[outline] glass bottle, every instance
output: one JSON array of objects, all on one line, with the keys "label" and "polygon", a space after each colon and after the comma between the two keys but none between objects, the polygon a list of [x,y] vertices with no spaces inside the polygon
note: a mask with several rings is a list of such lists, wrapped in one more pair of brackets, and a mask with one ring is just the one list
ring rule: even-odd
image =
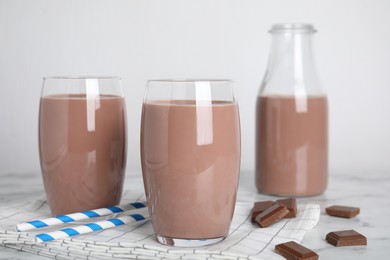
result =
[{"label": "glass bottle", "polygon": [[311,24],[277,24],[272,26],[270,31],[272,39],[268,66],[258,95],[256,109],[256,185],[259,192],[268,194],[290,196],[308,196],[320,194],[326,189],[328,169],[328,113],[327,96],[320,88],[312,53],[312,38],[316,31]]}]

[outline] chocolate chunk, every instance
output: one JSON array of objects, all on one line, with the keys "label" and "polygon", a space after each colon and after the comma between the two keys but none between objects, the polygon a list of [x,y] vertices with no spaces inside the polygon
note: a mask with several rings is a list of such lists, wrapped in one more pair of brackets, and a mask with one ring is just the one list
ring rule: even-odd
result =
[{"label": "chocolate chunk", "polygon": [[255,219],[257,215],[261,213],[265,210],[272,206],[275,203],[272,201],[258,201],[260,202],[255,202],[252,210],[251,221],[253,223],[255,223]]},{"label": "chocolate chunk", "polygon": [[284,243],[280,244],[279,244],[275,246],[275,252],[284,257],[288,260],[298,260],[302,259],[309,260],[315,260],[319,259],[319,258],[318,254],[317,254],[311,250],[293,241],[292,241]]},{"label": "chocolate chunk", "polygon": [[337,231],[328,233],[326,237],[326,241],[331,244],[337,247],[344,246],[366,245],[367,245],[367,241],[366,237],[357,232],[353,230],[345,230],[343,231]]},{"label": "chocolate chunk", "polygon": [[276,203],[256,216],[255,221],[261,228],[267,227],[279,220],[289,213],[289,210],[283,205],[281,205]]},{"label": "chocolate chunk", "polygon": [[351,218],[359,214],[360,212],[360,208],[354,207],[352,207],[335,205],[325,209],[327,214],[333,216],[347,218]]},{"label": "chocolate chunk", "polygon": [[292,218],[296,217],[297,213],[297,206],[296,199],[294,198],[286,198],[288,199],[284,199],[276,200],[276,203],[283,205],[289,210],[289,213],[283,218]]}]

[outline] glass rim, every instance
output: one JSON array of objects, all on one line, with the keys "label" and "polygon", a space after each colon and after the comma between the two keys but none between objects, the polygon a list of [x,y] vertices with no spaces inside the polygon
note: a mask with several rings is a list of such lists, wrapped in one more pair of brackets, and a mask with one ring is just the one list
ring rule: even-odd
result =
[{"label": "glass rim", "polygon": [[234,83],[234,81],[230,79],[226,79],[208,78],[174,78],[170,79],[156,79],[148,80],[147,83],[190,83],[203,82],[220,83],[225,82],[230,83]]},{"label": "glass rim", "polygon": [[43,77],[43,80],[85,80],[89,79],[106,80],[122,80],[122,78],[118,76],[98,76],[80,75],[71,75],[67,76],[49,76]]},{"label": "glass rim", "polygon": [[276,24],[273,24],[270,30],[269,29],[269,33],[288,33],[292,32],[299,33],[316,33],[317,31],[312,24],[308,23],[280,23]]}]

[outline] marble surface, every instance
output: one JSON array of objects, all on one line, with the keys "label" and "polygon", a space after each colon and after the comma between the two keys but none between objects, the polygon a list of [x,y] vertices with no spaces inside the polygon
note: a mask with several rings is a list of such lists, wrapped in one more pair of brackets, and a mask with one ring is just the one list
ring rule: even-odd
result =
[{"label": "marble surface", "polygon": [[[330,173],[328,190],[323,195],[306,198],[298,198],[298,203],[315,203],[321,206],[322,211],[319,223],[315,228],[307,232],[302,243],[319,254],[321,259],[388,259],[390,254],[390,177],[390,170],[388,171],[373,171],[349,173]],[[35,198],[43,193],[42,181],[39,173],[11,173],[0,175],[0,207],[31,198]],[[325,237],[328,232],[347,229],[354,229],[367,237],[369,246],[335,247],[325,242]],[[254,200],[276,199],[274,197],[258,194],[254,186],[254,177],[252,172],[242,172],[240,180],[239,191],[243,197]],[[347,219],[332,217],[325,214],[324,208],[335,204],[361,207],[361,213],[355,218]],[[44,257],[29,254],[0,246],[0,259],[48,259]],[[138,176],[136,172],[128,172],[125,184]]]}]

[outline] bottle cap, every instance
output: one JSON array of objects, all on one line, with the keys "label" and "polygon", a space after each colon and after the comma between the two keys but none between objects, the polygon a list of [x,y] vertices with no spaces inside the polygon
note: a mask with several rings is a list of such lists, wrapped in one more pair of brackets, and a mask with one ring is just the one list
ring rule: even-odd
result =
[{"label": "bottle cap", "polygon": [[285,23],[281,24],[274,24],[271,28],[269,32],[272,33],[315,33],[316,31],[313,25],[312,24],[298,23]]}]

